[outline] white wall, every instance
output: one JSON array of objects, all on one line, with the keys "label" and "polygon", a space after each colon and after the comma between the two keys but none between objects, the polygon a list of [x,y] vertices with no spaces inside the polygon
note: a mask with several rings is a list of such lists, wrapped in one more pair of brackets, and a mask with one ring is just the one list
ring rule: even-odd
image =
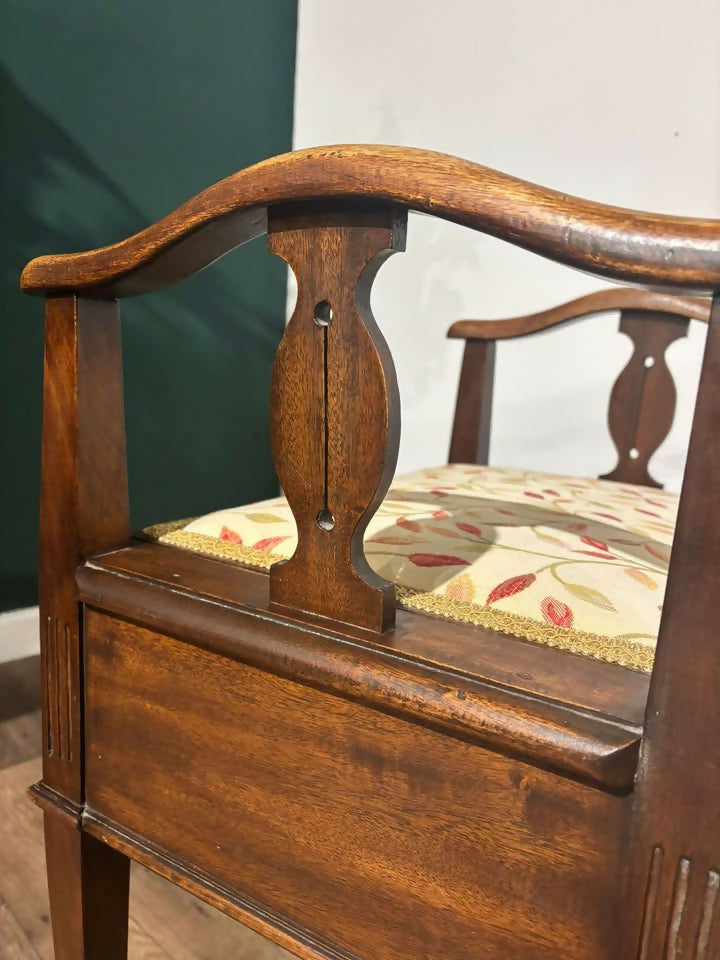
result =
[{"label": "white wall", "polygon": [[[720,216],[720,4],[715,0],[545,0],[362,0],[300,0],[295,123],[295,147],[332,143],[375,142],[426,147],[468,158],[523,178],[599,201],[685,215]],[[395,357],[403,404],[403,427],[399,471],[443,461],[446,456],[461,347],[443,340],[447,325],[459,316],[499,317],[537,310],[603,286],[601,282],[461,228],[415,216],[409,224],[408,253],[395,255],[382,269],[375,284],[374,311]],[[616,459],[605,425],[609,387],[630,353],[630,341],[616,333],[616,319],[598,319],[499,349],[491,462],[594,475],[611,469]],[[678,417],[671,436],[652,464],[658,477],[676,489],[680,482],[705,332],[694,322],[689,339],[671,346],[670,362],[681,383]]]},{"label": "white wall", "polygon": [[37,606],[33,607],[20,609],[0,613],[0,664],[4,662],[23,658],[38,654],[40,649],[39,632],[39,611]]}]

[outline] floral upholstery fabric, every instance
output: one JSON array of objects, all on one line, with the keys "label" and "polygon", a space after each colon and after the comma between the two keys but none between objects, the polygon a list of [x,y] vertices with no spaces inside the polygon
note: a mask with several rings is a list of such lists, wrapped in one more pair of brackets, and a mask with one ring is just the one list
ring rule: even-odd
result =
[{"label": "floral upholstery fabric", "polygon": [[[407,608],[477,625],[643,670],[651,670],[677,509],[677,494],[608,481],[579,479],[517,470],[452,464],[396,478],[390,492],[369,525],[365,538],[365,554],[374,571],[397,585],[400,602]],[[280,497],[260,503],[219,511],[194,520],[152,528],[148,532],[162,542],[261,568],[293,554],[297,530],[286,500]]]}]

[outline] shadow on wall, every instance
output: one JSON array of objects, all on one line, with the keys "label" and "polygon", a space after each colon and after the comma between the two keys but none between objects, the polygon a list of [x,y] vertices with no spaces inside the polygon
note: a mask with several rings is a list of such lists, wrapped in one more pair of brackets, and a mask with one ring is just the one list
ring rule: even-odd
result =
[{"label": "shadow on wall", "polygon": [[[213,269],[163,292],[123,304],[124,358],[132,523],[135,527],[272,495],[277,488],[267,440],[267,402],[270,365],[284,322],[285,268],[266,253],[262,239],[230,255],[227,269]],[[60,126],[26,97],[7,70],[0,71],[0,123],[5,132],[0,183],[4,216],[1,243],[2,282],[0,288],[0,487],[4,516],[4,547],[0,560],[0,610],[34,604],[40,455],[43,319],[42,301],[19,292],[19,275],[26,261],[43,253],[66,252],[113,242],[146,226],[149,219]]]}]

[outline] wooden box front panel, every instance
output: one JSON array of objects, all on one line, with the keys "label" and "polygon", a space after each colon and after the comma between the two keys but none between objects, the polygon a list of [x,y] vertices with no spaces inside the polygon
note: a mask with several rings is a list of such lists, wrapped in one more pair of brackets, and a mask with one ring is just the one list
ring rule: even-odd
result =
[{"label": "wooden box front panel", "polygon": [[442,960],[614,958],[623,828],[628,802],[404,721],[221,657],[88,609],[86,613],[86,777],[89,808],[168,852],[174,859],[193,865],[293,928],[309,930],[327,943],[363,960]]}]

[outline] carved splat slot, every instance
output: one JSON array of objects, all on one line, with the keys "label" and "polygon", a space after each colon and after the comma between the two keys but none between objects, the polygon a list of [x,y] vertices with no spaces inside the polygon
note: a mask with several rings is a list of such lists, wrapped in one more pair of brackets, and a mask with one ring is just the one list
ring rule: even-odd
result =
[{"label": "carved splat slot", "polygon": [[679,960],[686,957],[690,960],[710,960],[710,948],[716,934],[715,923],[717,905],[720,894],[720,874],[712,868],[702,875],[690,857],[680,856],[674,869],[664,870],[664,852],[662,847],[656,846],[652,850],[643,914],[641,934],[637,960],[653,960],[657,957],[663,960]]},{"label": "carved splat slot", "polygon": [[653,849],[645,896],[640,943],[637,960],[649,960],[650,939],[655,924],[663,867],[664,853],[662,847],[656,845]]},{"label": "carved splat slot", "polygon": [[64,723],[66,746],[66,755],[69,762],[73,762],[73,710],[72,697],[75,686],[75,680],[73,671],[71,641],[71,633],[69,624],[63,624],[63,630],[65,674],[63,683],[64,691],[63,703],[65,712]]},{"label": "carved splat slot", "polygon": [[707,882],[704,894],[701,918],[696,947],[696,960],[710,960],[709,950],[718,901],[720,894],[720,874],[715,870],[709,870]]},{"label": "carved splat slot", "polygon": [[272,449],[277,472],[298,526],[298,546],[291,560],[273,565],[270,581],[270,604],[302,616],[323,617],[380,633],[394,624],[394,587],[374,574],[365,560],[362,539],[367,523],[387,491],[394,472],[399,436],[399,400],[392,358],[370,310],[370,289],[379,266],[393,251],[404,247],[405,216],[390,205],[319,204],[272,209],[269,215],[269,248],[289,263],[298,279],[297,305],[276,355],[271,386]]},{"label": "carved splat slot", "polygon": [[335,520],[329,507],[328,492],[329,435],[328,356],[328,329],[333,317],[332,307],[327,300],[322,300],[315,306],[314,315],[314,321],[322,329],[323,347],[323,388],[324,410],[324,463],[325,467],[324,490],[324,506],[317,516],[317,523],[321,530],[328,532],[334,530]]},{"label": "carved splat slot", "polygon": [[60,634],[58,621],[54,619],[52,623],[54,660],[53,672],[54,680],[54,691],[53,698],[54,706],[53,715],[55,750],[58,760],[62,760],[64,751],[62,724],[63,710],[64,682],[60,644]]},{"label": "carved splat slot", "polygon": [[69,625],[52,616],[46,616],[45,621],[44,651],[43,656],[45,665],[46,679],[44,686],[44,704],[46,735],[45,745],[47,757],[61,762],[64,758],[71,762],[73,754],[72,746],[73,730],[72,703],[73,677],[71,655],[71,638]]},{"label": "carved splat slot", "polygon": [[689,880],[692,866],[692,862],[687,857],[681,857],[677,865],[670,917],[667,934],[666,949],[666,960],[677,960],[680,942],[680,933],[688,894]]},{"label": "carved splat slot", "polygon": [[626,310],[621,313],[619,330],[630,337],[634,345],[634,351],[628,363],[618,378],[612,390],[608,416],[609,429],[618,453],[618,463],[615,469],[602,478],[657,487],[663,486],[648,473],[648,462],[670,432],[674,417],[676,401],[675,385],[665,359],[665,353],[671,343],[687,334],[689,320],[673,314],[647,311]]},{"label": "carved splat slot", "polygon": [[48,616],[45,620],[45,637],[44,647],[45,681],[43,685],[44,691],[44,712],[46,731],[46,753],[48,757],[52,757],[54,753],[54,711],[56,658],[54,639],[53,619]]}]

